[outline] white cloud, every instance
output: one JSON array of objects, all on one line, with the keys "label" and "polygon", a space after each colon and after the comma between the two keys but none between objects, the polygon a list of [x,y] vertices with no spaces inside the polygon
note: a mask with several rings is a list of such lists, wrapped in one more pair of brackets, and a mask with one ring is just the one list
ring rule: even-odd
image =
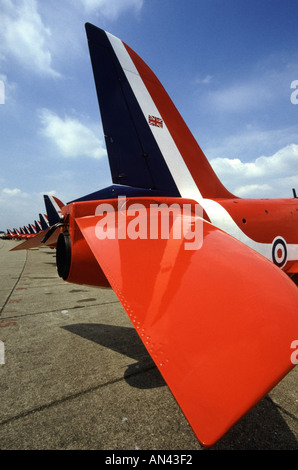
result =
[{"label": "white cloud", "polygon": [[252,110],[271,102],[273,98],[273,90],[264,83],[260,82],[249,82],[247,83],[237,84],[211,92],[207,98],[211,107],[219,112],[224,112],[226,113],[248,111]]},{"label": "white cloud", "polygon": [[53,195],[57,194],[55,190],[47,191],[47,190],[37,193],[28,193],[19,188],[10,188],[6,187],[0,190],[0,212],[1,216],[0,221],[0,230],[6,231],[8,229],[18,228],[32,223],[39,218],[40,213],[45,214],[46,211],[43,199],[43,194]]},{"label": "white cloud", "polygon": [[45,26],[37,10],[37,4],[36,0],[1,0],[1,8],[0,51],[1,58],[7,59],[11,57],[15,59],[25,67],[37,73],[50,75],[57,78],[60,74],[52,68],[52,57],[49,46],[49,41],[51,37],[51,32],[49,28]]},{"label": "white cloud", "polygon": [[212,89],[207,92],[201,99],[200,105],[205,107],[206,111],[215,114],[219,114],[223,113],[228,116],[234,114],[246,113],[254,111],[264,110],[279,103],[287,103],[290,101],[291,91],[290,86],[293,79],[297,77],[297,58],[286,58],[276,54],[275,56],[269,57],[260,62],[257,62],[245,75],[239,71],[235,70],[234,79],[226,82],[225,77],[215,76],[212,81]]},{"label": "white cloud", "polygon": [[32,223],[40,211],[36,211],[42,207],[42,201],[38,201],[36,196],[31,196],[18,188],[7,188],[7,187],[0,190],[0,209],[1,217],[0,221],[1,225],[0,230],[6,231],[8,229],[18,228],[26,224]]},{"label": "white cloud", "polygon": [[111,20],[115,20],[124,12],[131,9],[137,12],[142,8],[143,4],[143,0],[81,0],[81,2],[85,8],[88,13],[92,13],[96,12],[100,13],[108,19]]},{"label": "white cloud", "polygon": [[4,195],[13,196],[19,195],[21,194],[21,190],[18,188],[11,189],[9,188],[4,188],[2,191],[2,192]]},{"label": "white cloud", "polygon": [[272,189],[270,185],[268,184],[249,184],[251,185],[246,185],[235,188],[235,191],[234,191],[236,195],[242,198],[256,197],[260,197],[261,198],[266,196]]},{"label": "white cloud", "polygon": [[213,78],[212,76],[207,74],[203,79],[201,76],[199,76],[195,77],[193,81],[194,85],[207,85],[211,83]]},{"label": "white cloud", "polygon": [[271,156],[262,156],[250,162],[243,162],[238,158],[231,159],[227,158],[216,158],[210,161],[211,165],[218,176],[228,189],[236,195],[243,197],[291,197],[291,188],[295,186],[298,190],[298,145],[292,144],[281,149]]},{"label": "white cloud", "polygon": [[63,118],[47,109],[40,110],[40,116],[42,127],[41,133],[52,141],[58,148],[62,156],[72,158],[82,156],[86,157],[99,158],[106,156],[106,150],[102,142],[89,127],[83,124],[77,119],[67,116]]},{"label": "white cloud", "polygon": [[229,134],[224,138],[214,135],[210,141],[210,145],[205,148],[206,153],[209,159],[224,156],[230,158],[236,158],[240,155],[242,160],[252,159],[261,152],[264,154],[270,154],[281,148],[286,147],[289,143],[293,143],[297,142],[297,125],[286,128],[263,130],[250,125],[247,125],[244,130],[236,134]]},{"label": "white cloud", "polygon": [[[2,95],[0,98],[0,103],[3,104],[10,102],[10,105],[14,100],[14,96],[17,88],[17,84],[15,82],[9,81],[6,75],[0,73],[0,83],[2,84],[2,88],[1,89]],[[1,101],[2,98],[2,103]]]}]

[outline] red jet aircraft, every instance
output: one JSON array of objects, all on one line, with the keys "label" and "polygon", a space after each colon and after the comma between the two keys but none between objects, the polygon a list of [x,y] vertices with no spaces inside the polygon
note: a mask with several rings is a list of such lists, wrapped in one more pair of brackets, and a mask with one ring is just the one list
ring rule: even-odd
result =
[{"label": "red jet aircraft", "polygon": [[46,233],[45,244],[56,243],[58,273],[65,281],[113,288],[145,346],[161,373],[201,443],[210,447],[226,433],[228,429],[274,387],[295,365],[293,348],[298,338],[298,291],[294,281],[298,271],[298,199],[241,199],[230,193],[220,181],[157,77],[138,55],[118,38],[90,24],[85,24],[113,184],[109,187],[71,202],[61,208],[61,219]]}]

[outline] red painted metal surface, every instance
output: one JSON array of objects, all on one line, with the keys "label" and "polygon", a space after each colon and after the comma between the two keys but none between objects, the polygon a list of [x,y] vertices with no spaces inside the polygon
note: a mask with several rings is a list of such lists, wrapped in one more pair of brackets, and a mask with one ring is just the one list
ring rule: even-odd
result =
[{"label": "red painted metal surface", "polygon": [[291,199],[220,199],[216,201],[225,208],[239,227],[248,237],[257,242],[262,243],[271,243],[277,235],[281,236],[289,243],[296,244],[298,239],[298,203],[296,198]]},{"label": "red painted metal surface", "polygon": [[[298,336],[298,289],[282,271],[264,258],[207,222],[203,223],[203,246],[197,250],[185,250],[184,240],[171,238],[163,240],[106,238],[99,241],[96,235],[96,225],[102,218],[95,216],[76,218],[76,223],[107,278],[117,295],[144,344],[163,376],[198,438],[206,446],[211,446],[245,413],[252,407],[294,366],[291,362],[291,344]],[[129,217],[118,217],[116,221],[117,229],[123,232],[131,221]],[[105,221],[110,220],[112,225],[114,215],[112,211]]]}]

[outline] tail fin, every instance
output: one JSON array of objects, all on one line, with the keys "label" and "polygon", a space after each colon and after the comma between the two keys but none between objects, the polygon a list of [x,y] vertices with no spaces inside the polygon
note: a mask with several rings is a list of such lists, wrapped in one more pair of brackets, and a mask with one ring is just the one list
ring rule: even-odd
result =
[{"label": "tail fin", "polygon": [[44,195],[44,200],[47,213],[48,221],[49,221],[49,225],[52,226],[59,222],[61,217],[61,210],[64,205],[59,199],[53,196]]},{"label": "tail fin", "polygon": [[35,228],[37,233],[38,233],[42,230],[41,225],[39,221],[35,220],[34,223]]},{"label": "tail fin", "polygon": [[45,216],[44,216],[41,214],[39,214],[39,217],[42,230],[46,230],[49,226],[46,220]]},{"label": "tail fin", "polygon": [[168,196],[178,196],[194,198],[221,198],[234,197],[222,184],[214,172],[210,164],[165,90],[157,78],[141,58],[129,47],[116,37],[88,23],[86,29],[95,82],[106,142],[113,183],[162,191]]},{"label": "tail fin", "polygon": [[30,234],[35,234],[36,232],[34,226],[31,224],[29,224],[28,227]]}]

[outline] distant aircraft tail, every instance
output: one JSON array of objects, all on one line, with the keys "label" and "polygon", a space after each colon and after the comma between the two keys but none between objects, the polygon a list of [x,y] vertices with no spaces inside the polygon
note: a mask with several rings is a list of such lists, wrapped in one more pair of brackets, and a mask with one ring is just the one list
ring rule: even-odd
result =
[{"label": "distant aircraft tail", "polygon": [[64,205],[59,199],[53,196],[44,195],[44,200],[48,219],[49,225],[52,226],[59,222],[61,217],[61,210]]},{"label": "distant aircraft tail", "polygon": [[42,229],[40,221],[35,220],[34,222],[34,226],[36,230],[36,233],[39,233]]},{"label": "distant aircraft tail", "polygon": [[47,222],[46,218],[43,214],[39,214],[39,218],[41,227],[42,230],[46,230],[49,226]]},{"label": "distant aircraft tail", "polygon": [[162,191],[165,196],[178,196],[194,198],[225,198],[234,197],[222,184],[159,80],[141,58],[128,46],[119,39],[87,22],[86,31],[105,137],[113,183]]},{"label": "distant aircraft tail", "polygon": [[35,225],[30,224],[22,230],[26,241],[13,248],[11,251],[24,250],[41,246],[47,246],[54,248],[56,244],[59,233],[57,229],[61,224],[61,210],[65,205],[57,198],[53,196],[44,195],[44,199],[47,215],[39,214],[40,221],[35,221]]}]

